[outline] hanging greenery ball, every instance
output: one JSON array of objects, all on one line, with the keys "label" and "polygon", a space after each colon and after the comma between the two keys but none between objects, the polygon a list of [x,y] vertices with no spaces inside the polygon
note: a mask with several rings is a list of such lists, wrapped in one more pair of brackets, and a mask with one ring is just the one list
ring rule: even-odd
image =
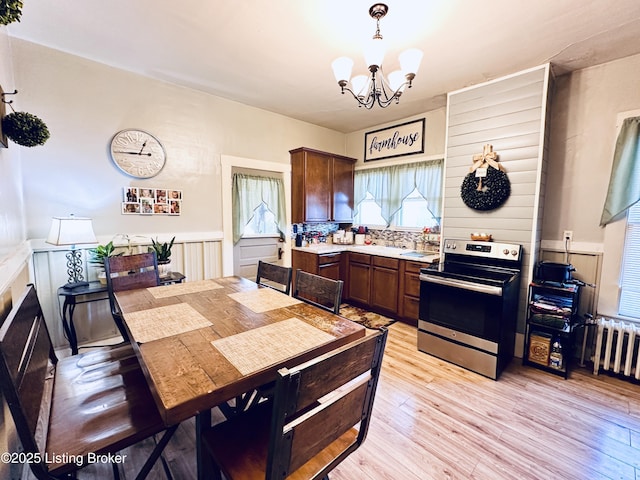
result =
[{"label": "hanging greenery ball", "polygon": [[[467,174],[463,181],[461,188],[461,197],[464,203],[469,207],[478,210],[491,210],[500,206],[506,201],[510,194],[510,182],[506,173],[494,168],[490,167],[486,169],[488,174],[484,177],[476,177],[474,172]],[[482,178],[482,187],[478,191],[478,186],[480,182],[480,178]]]},{"label": "hanging greenery ball", "polygon": [[46,125],[41,119],[36,116],[26,112],[14,112],[5,116],[2,120],[2,129],[6,136],[16,143],[23,146],[30,147],[42,145],[49,139],[50,133]]},{"label": "hanging greenery ball", "polygon": [[11,23],[16,21],[20,21],[21,14],[21,10],[23,6],[23,2],[19,0],[0,0],[0,24],[7,25]]}]

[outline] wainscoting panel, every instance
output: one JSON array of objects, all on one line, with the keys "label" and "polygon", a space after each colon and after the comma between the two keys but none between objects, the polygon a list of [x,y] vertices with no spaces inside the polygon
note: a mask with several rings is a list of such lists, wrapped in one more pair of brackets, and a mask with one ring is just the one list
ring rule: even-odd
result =
[{"label": "wainscoting panel", "polygon": [[[33,275],[37,291],[55,348],[63,348],[69,346],[62,325],[62,309],[64,298],[58,296],[58,288],[68,282],[66,270],[66,251],[61,249],[49,250],[45,247],[39,247],[33,254]],[[221,240],[200,240],[176,241],[172,249],[171,270],[183,273],[186,277],[186,281],[192,281],[220,277],[222,273],[222,263]],[[105,300],[78,305],[75,311],[74,318],[79,344],[98,341],[115,336],[117,331],[111,316],[109,302]],[[88,249],[82,249],[85,269],[85,278],[89,281],[97,280],[97,271],[95,267],[87,264],[88,256]],[[128,249],[126,245],[121,245],[118,249],[132,253],[147,252],[148,245],[134,245]]]}]

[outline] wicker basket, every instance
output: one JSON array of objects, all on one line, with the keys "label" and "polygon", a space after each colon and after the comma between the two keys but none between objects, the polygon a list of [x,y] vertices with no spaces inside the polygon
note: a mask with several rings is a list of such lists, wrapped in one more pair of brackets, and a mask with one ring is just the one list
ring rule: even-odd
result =
[{"label": "wicker basket", "polygon": [[492,240],[492,235],[479,235],[471,234],[470,236],[472,241],[482,241],[491,242]]}]

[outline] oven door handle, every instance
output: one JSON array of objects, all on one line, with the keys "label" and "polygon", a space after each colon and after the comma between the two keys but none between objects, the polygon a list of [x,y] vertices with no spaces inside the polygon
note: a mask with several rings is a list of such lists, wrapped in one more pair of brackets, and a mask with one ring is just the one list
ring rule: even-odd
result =
[{"label": "oven door handle", "polygon": [[502,296],[502,287],[498,287],[460,280],[443,278],[425,274],[420,274],[420,280],[430,283],[453,287],[476,292],[483,293],[495,296]]}]

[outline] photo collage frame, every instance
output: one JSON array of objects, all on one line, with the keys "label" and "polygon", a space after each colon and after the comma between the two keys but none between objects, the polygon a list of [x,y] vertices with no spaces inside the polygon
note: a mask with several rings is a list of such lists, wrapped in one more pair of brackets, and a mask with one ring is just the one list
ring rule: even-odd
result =
[{"label": "photo collage frame", "polygon": [[159,188],[124,187],[122,200],[121,213],[127,215],[133,214],[140,215],[181,215],[182,207],[183,194],[182,190]]}]

